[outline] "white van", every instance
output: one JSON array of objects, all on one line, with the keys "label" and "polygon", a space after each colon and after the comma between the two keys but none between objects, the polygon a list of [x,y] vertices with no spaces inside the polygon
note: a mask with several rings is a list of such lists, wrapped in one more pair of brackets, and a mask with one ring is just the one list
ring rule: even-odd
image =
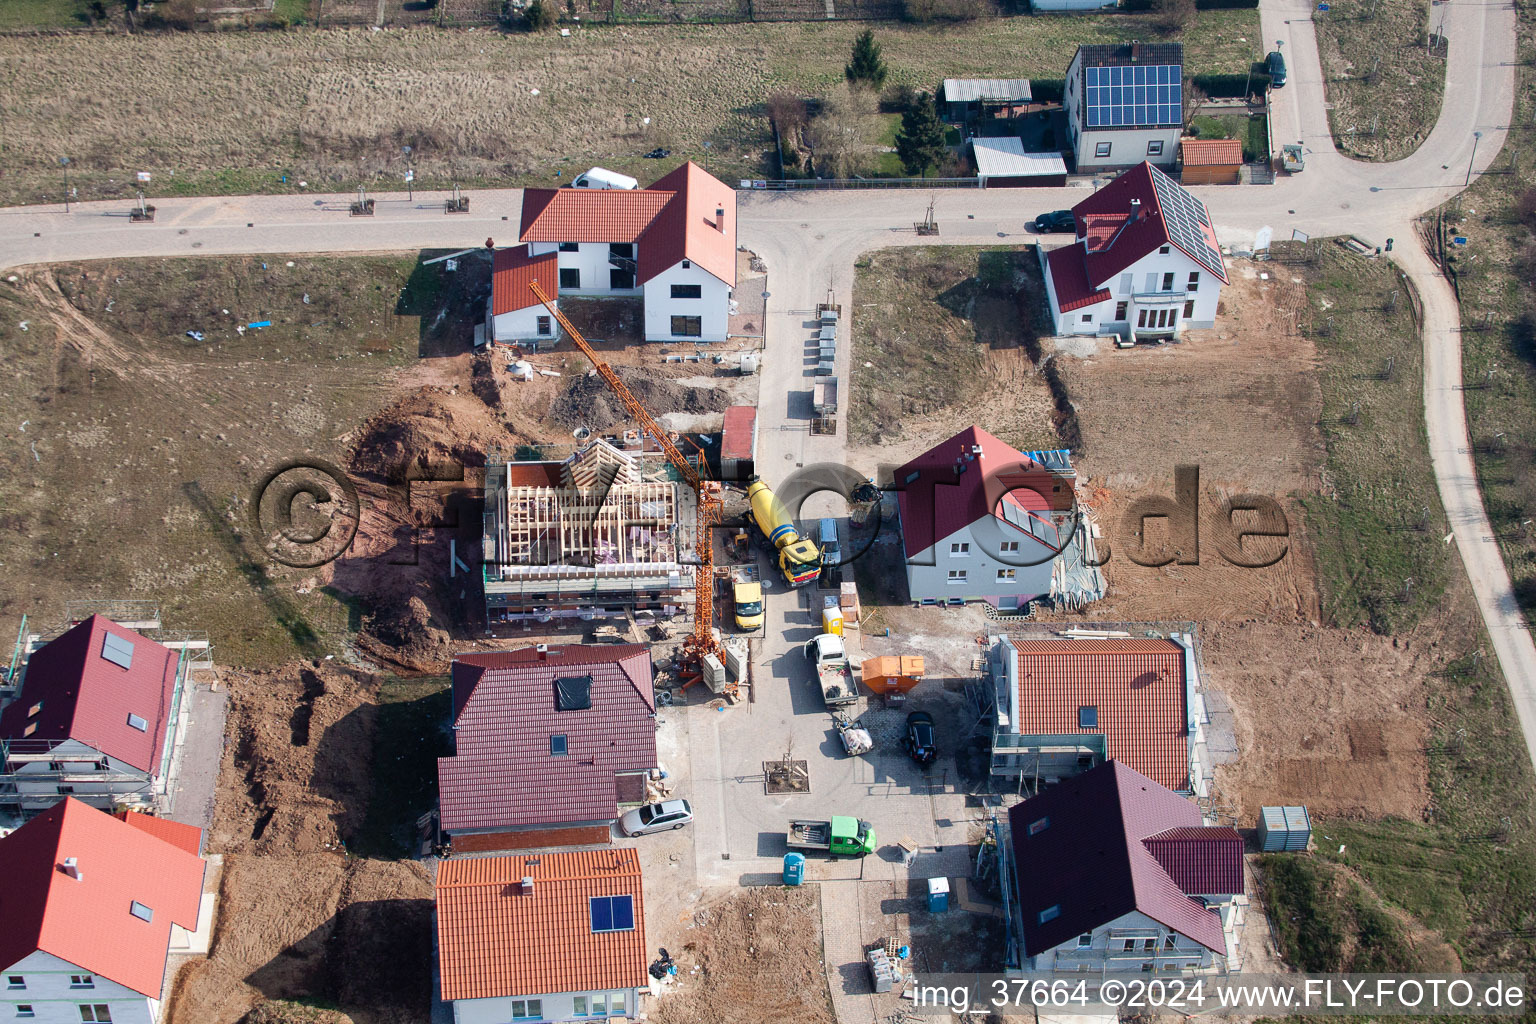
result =
[{"label": "white van", "polygon": [[639,187],[638,179],[599,167],[594,167],[579,175],[572,181],[571,187],[578,188],[608,190],[609,189],[634,190]]}]

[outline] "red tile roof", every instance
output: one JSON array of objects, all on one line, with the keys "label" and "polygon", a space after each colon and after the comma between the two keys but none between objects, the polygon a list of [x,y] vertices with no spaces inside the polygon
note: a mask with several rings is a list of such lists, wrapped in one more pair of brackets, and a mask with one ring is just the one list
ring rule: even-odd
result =
[{"label": "red tile roof", "polygon": [[1094,290],[1086,275],[1086,266],[1082,245],[1078,243],[1051,250],[1046,257],[1051,276],[1052,290],[1059,308],[1063,313],[1108,300],[1112,294],[1106,289]]},{"label": "red tile roof", "polygon": [[[40,648],[28,660],[20,696],[0,714],[0,736],[13,741],[52,741],[73,739],[140,770],[158,774],[179,662],[177,653],[97,614],[82,622]],[[125,669],[102,657],[104,638],[110,633],[133,645],[130,667]],[[144,719],[148,727],[143,732],[127,724],[130,714]],[[42,705],[35,716],[28,713],[36,705]]]},{"label": "red tile roof", "polygon": [[[1006,504],[1028,516],[1049,523],[1050,509],[1070,509],[1072,498],[1070,481],[1063,482],[1046,469],[981,428],[972,426],[897,469],[892,482],[897,489],[906,558],[917,558],[930,547],[990,514],[1007,524],[1002,508]],[[1036,539],[1043,554],[1046,542]],[[1033,537],[1019,528],[1020,537]],[[1055,528],[1045,526],[1047,537]]]},{"label": "red tile roof", "polygon": [[[447,860],[439,862],[436,889],[441,996],[445,1001],[633,988],[646,985],[647,959],[641,872],[636,850],[625,848],[598,851]],[[631,895],[634,912],[634,930],[593,933],[589,900],[612,895]],[[524,892],[520,883],[525,876],[533,879],[532,892]]]},{"label": "red tile roof", "polygon": [[201,856],[202,830],[194,826],[168,819],[149,815],[130,810],[122,810],[113,816],[127,824],[195,856]]},{"label": "red tile roof", "polygon": [[[735,283],[736,219],[736,193],[689,160],[644,190],[528,189],[524,191],[519,240],[525,242],[638,243],[638,281],[641,285],[686,259],[733,287]],[[724,210],[724,223],[718,223],[718,210]]]},{"label": "red tile roof", "polygon": [[[438,759],[442,827],[447,831],[552,825],[613,819],[617,814],[616,772],[645,771],[657,765],[651,661],[646,645],[630,645],[576,646],[460,655],[451,666],[456,756]],[[557,711],[554,682],[562,677],[591,675],[590,709]],[[550,737],[567,736],[567,754],[551,755]]]},{"label": "red tile roof", "polygon": [[[1189,753],[1186,727],[1184,649],[1172,640],[1145,638],[1008,638],[1017,651],[1019,721],[1015,725],[1020,735],[1103,734],[1109,756],[1172,790],[1188,790]],[[1079,727],[1079,708],[1097,707],[1097,727]]]},{"label": "red tile roof", "polygon": [[[1010,810],[1010,826],[1027,956],[1035,956],[1135,910],[1220,954],[1227,952],[1220,919],[1184,893],[1143,841],[1171,829],[1201,828],[1203,820],[1197,805],[1114,760],[1083,774],[1063,781]],[[1052,907],[1057,912],[1043,923],[1039,915]],[[1241,872],[1241,846],[1236,850],[1237,870]]]},{"label": "red tile roof", "polygon": [[[192,932],[197,928],[205,862],[191,853],[72,798],[65,798],[0,841],[0,873],[6,880],[0,894],[0,970],[39,950],[154,999],[160,999],[172,923]],[[152,910],[151,921],[143,921],[129,911],[135,900]],[[81,877],[77,880],[63,873],[63,860],[75,857]]]},{"label": "red tile roof", "polygon": [[733,459],[751,459],[753,455],[753,444],[757,409],[752,406],[732,406],[725,410],[722,434],[722,457]]},{"label": "red tile roof", "polygon": [[[1078,222],[1079,236],[1090,238],[1085,261],[1085,278],[1094,285],[1105,285],[1118,274],[1164,245],[1174,245],[1225,283],[1227,279],[1209,214],[1203,203],[1148,162],[1129,169],[1072,208]],[[1168,217],[1180,215],[1163,209],[1159,189],[1178,202],[1204,211],[1205,223],[1191,221],[1194,229],[1216,255],[1212,257],[1181,241],[1181,231],[1170,231]],[[1127,224],[1134,211],[1136,218]]]},{"label": "red tile roof", "polygon": [[539,255],[530,255],[526,244],[495,251],[493,262],[492,315],[498,315],[540,305],[540,301],[533,294],[529,285],[536,281],[550,298],[554,298],[558,293],[558,253],[553,251]]},{"label": "red tile roof", "polygon": [[1184,166],[1236,166],[1242,163],[1242,146],[1240,140],[1232,139],[1183,139],[1181,143],[1181,155]]},{"label": "red tile roof", "polygon": [[1148,850],[1183,892],[1192,895],[1235,895],[1244,893],[1243,864],[1244,841],[1238,832],[1230,826],[1176,827],[1143,839]]},{"label": "red tile roof", "polygon": [[524,190],[519,242],[536,242],[636,243],[673,196],[670,192],[647,190],[596,190],[563,188],[559,189],[528,189]]}]

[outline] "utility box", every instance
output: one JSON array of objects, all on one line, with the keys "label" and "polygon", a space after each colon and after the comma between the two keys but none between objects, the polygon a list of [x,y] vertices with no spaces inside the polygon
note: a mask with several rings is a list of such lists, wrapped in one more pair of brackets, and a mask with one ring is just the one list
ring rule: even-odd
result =
[{"label": "utility box", "polygon": [[948,877],[928,878],[928,910],[932,913],[942,913],[948,910],[950,888]]},{"label": "utility box", "polygon": [[1263,852],[1295,852],[1307,850],[1311,834],[1310,816],[1304,806],[1264,806],[1261,811],[1257,825],[1257,833],[1260,847]]},{"label": "utility box", "polygon": [[783,884],[791,886],[800,886],[804,880],[805,858],[803,854],[792,851],[785,855],[783,863]]}]

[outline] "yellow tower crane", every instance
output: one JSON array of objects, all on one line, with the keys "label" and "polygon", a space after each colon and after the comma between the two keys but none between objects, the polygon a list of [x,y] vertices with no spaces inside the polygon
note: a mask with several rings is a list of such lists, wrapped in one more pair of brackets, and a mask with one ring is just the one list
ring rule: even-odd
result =
[{"label": "yellow tower crane", "polygon": [[721,655],[721,648],[713,633],[713,598],[714,592],[713,527],[720,522],[723,504],[719,483],[705,479],[707,464],[701,453],[698,469],[693,465],[625,384],[562,313],[536,280],[529,284],[532,293],[550,312],[642,429],[658,442],[669,461],[696,495],[697,554],[695,615],[693,631],[684,643],[684,653],[701,661],[708,654]]}]

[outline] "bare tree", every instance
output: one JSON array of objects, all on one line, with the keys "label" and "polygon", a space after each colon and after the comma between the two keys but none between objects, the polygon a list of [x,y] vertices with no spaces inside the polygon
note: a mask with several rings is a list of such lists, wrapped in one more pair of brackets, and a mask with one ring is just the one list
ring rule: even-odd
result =
[{"label": "bare tree", "polygon": [[1209,99],[1208,95],[1191,81],[1186,80],[1182,89],[1183,105],[1183,122],[1187,129]]},{"label": "bare tree", "polygon": [[798,139],[797,131],[807,123],[808,115],[805,100],[795,93],[780,90],[769,97],[766,104],[768,114],[777,126],[781,136],[790,139]]},{"label": "bare tree", "polygon": [[821,112],[809,125],[809,132],[820,172],[841,178],[856,176],[870,170],[875,160],[874,141],[879,129],[877,96],[872,91],[840,82],[824,99]]}]

